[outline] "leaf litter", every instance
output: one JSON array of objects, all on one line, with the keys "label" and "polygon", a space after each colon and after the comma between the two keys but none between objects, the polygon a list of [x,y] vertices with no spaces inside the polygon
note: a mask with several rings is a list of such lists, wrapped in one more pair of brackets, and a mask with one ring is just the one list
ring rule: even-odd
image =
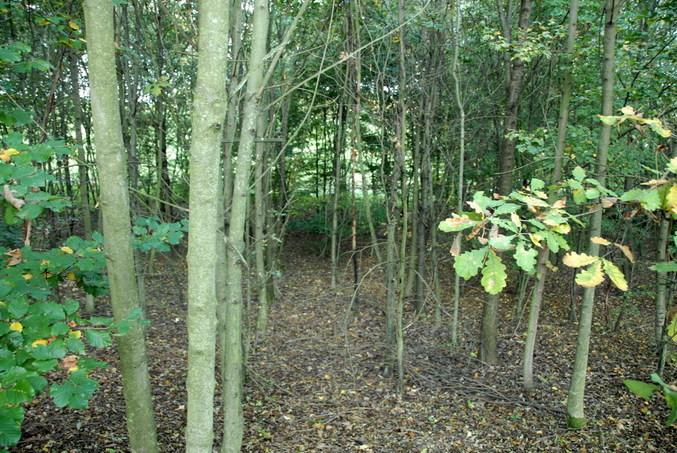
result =
[{"label": "leaf litter", "polygon": [[[521,387],[521,359],[525,327],[523,318],[516,326],[514,298],[509,286],[502,294],[498,366],[487,366],[477,359],[479,323],[484,297],[474,278],[466,286],[461,308],[459,343],[453,348],[449,343],[451,262],[441,262],[440,274],[444,276],[443,324],[436,328],[432,317],[415,318],[411,304],[406,304],[406,382],[401,395],[397,395],[394,379],[382,376],[385,353],[383,341],[385,295],[382,272],[374,270],[363,281],[358,305],[352,306],[352,276],[347,258],[342,264],[341,287],[331,290],[329,261],[313,245],[319,238],[295,237],[285,251],[281,297],[271,307],[268,334],[258,338],[248,329],[249,357],[243,404],[246,424],[243,451],[250,452],[526,452],[673,452],[677,443],[677,428],[664,426],[668,411],[658,396],[646,402],[632,394],[622,383],[623,379],[647,380],[654,367],[651,299],[637,301],[637,311],[627,313],[619,332],[610,328],[611,311],[620,307],[621,302],[606,299],[596,307],[586,392],[586,429],[567,430],[565,410],[567,391],[576,342],[576,326],[567,322],[572,277],[553,276],[547,285],[534,364],[537,386],[528,392]],[[185,262],[164,257],[157,262],[157,273],[147,283],[149,329],[148,348],[160,451],[176,452],[185,450],[183,433],[186,417],[185,383],[187,362],[186,301]],[[11,452],[129,452],[119,367],[113,347],[91,352],[110,366],[94,372],[100,387],[85,410],[56,408],[47,394],[28,405],[22,441]],[[218,386],[215,401],[215,445],[219,445],[222,413]],[[367,251],[359,257],[363,273],[375,264]],[[668,383],[677,379],[674,364],[663,377]],[[247,324],[256,325],[253,312]],[[99,301],[104,316],[107,305]]]}]

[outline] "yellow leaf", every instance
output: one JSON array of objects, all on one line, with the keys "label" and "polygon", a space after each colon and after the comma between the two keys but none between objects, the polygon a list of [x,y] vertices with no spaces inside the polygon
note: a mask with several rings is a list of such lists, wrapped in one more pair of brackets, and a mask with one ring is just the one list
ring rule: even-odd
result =
[{"label": "yellow leaf", "polygon": [[607,209],[613,206],[617,200],[617,198],[615,197],[605,197],[600,199],[603,208]]},{"label": "yellow leaf", "polygon": [[671,187],[667,193],[665,198],[664,205],[665,210],[672,214],[677,214],[677,183],[674,183]]},{"label": "yellow leaf", "polygon": [[33,274],[27,273],[29,274],[23,274],[22,277],[26,280],[31,280],[29,279],[33,278]]},{"label": "yellow leaf", "polygon": [[566,198],[561,198],[563,199],[558,200],[552,205],[553,209],[561,209],[565,207],[566,207]]},{"label": "yellow leaf", "polygon": [[66,275],[66,278],[70,280],[75,280],[76,278],[75,274],[71,272]]},{"label": "yellow leaf", "polygon": [[72,338],[80,339],[82,336],[82,331],[78,330],[72,331],[72,329],[69,333],[69,337]]},{"label": "yellow leaf", "polygon": [[598,257],[590,256],[584,253],[579,254],[575,252],[569,252],[563,257],[562,262],[567,266],[576,268],[585,266],[593,263],[598,260]]},{"label": "yellow leaf", "polygon": [[615,246],[619,248],[622,252],[628,259],[631,263],[635,263],[634,257],[633,254],[628,246],[618,243],[614,243]]},{"label": "yellow leaf", "polygon": [[611,245],[611,242],[601,237],[592,237],[591,236],[590,241],[596,244],[608,246]]},{"label": "yellow leaf", "polygon": [[665,179],[655,180],[657,179],[652,179],[652,180],[645,182],[639,184],[653,187],[658,187],[656,186],[662,185],[668,182],[669,181]]},{"label": "yellow leaf", "polygon": [[514,224],[519,228],[521,228],[522,224],[520,217],[514,212],[512,212],[511,215],[511,219]]},{"label": "yellow leaf", "polygon": [[560,234],[568,234],[571,230],[571,229],[570,225],[569,225],[565,223],[557,225],[551,230],[555,232],[556,232]]},{"label": "yellow leaf", "polygon": [[623,291],[627,291],[628,285],[624,275],[620,269],[611,262],[603,258],[602,262],[604,267],[604,270],[611,280],[619,289]]},{"label": "yellow leaf", "polygon": [[76,30],[80,29],[80,26],[76,23],[73,21],[69,21],[69,23],[68,24],[71,29]]},{"label": "yellow leaf", "polygon": [[621,107],[621,112],[623,115],[630,116],[635,116],[637,112],[636,111],[633,107],[628,105],[622,108]]},{"label": "yellow leaf", "polygon": [[70,373],[79,369],[78,366],[76,366],[69,368],[67,371],[67,373]]},{"label": "yellow leaf", "polygon": [[21,332],[23,331],[23,327],[21,323],[17,321],[14,322],[9,325],[9,329],[13,331]]},{"label": "yellow leaf", "polygon": [[667,328],[667,332],[669,337],[674,340],[677,335],[677,314],[673,315],[672,319],[668,319],[666,320],[668,323]]},{"label": "yellow leaf", "polygon": [[576,277],[576,283],[584,287],[594,287],[600,284],[604,281],[604,274],[602,270],[602,265],[601,261],[596,261],[590,266],[586,269],[580,272]]},{"label": "yellow leaf", "polygon": [[32,342],[31,346],[34,348],[38,346],[39,345],[48,345],[49,343],[49,341],[45,339],[39,339]]},{"label": "yellow leaf", "polygon": [[71,248],[66,246],[62,246],[61,248],[60,246],[60,250],[64,252],[69,254],[73,254],[75,252]]},{"label": "yellow leaf", "polygon": [[531,240],[537,247],[542,248],[542,246],[538,237],[533,234],[529,233],[529,237]]},{"label": "yellow leaf", "polygon": [[20,154],[20,152],[13,148],[9,148],[7,149],[3,149],[0,153],[0,160],[4,161],[5,162],[9,162],[13,156]]}]

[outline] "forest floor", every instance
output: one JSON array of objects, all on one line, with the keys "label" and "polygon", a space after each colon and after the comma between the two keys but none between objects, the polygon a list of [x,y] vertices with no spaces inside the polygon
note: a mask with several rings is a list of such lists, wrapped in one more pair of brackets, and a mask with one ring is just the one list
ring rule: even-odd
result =
[{"label": "forest floor", "polygon": [[[344,286],[331,290],[329,260],[321,256],[314,237],[291,238],[284,254],[281,297],[271,308],[268,335],[251,343],[244,406],[246,421],[243,451],[252,452],[578,452],[677,452],[677,429],[663,426],[669,411],[658,395],[647,403],[630,393],[621,381],[625,379],[647,380],[653,369],[654,356],[651,342],[653,321],[651,299],[637,299],[618,332],[610,332],[620,300],[614,293],[598,302],[593,330],[586,395],[588,427],[582,430],[567,430],[564,410],[576,340],[576,327],[566,322],[571,290],[570,278],[549,281],[542,314],[535,360],[536,389],[527,392],[521,388],[521,359],[526,319],[515,325],[514,295],[506,294],[501,301],[500,366],[486,366],[475,357],[483,296],[473,280],[466,285],[461,307],[459,346],[449,346],[450,279],[444,280],[443,325],[436,328],[432,318],[414,318],[410,305],[406,310],[406,383],[401,396],[397,396],[395,379],[383,377],[384,352],[383,341],[385,296],[382,270],[374,269],[364,278],[357,310],[350,310],[352,270],[346,261],[341,268]],[[185,263],[165,257],[158,260],[157,276],[148,280],[149,321],[148,344],[159,440],[163,452],[183,452],[186,405],[185,383],[187,358]],[[96,371],[100,387],[86,410],[57,409],[46,394],[27,407],[23,439],[13,452],[128,452],[119,369],[113,348],[92,352],[110,363],[108,369]],[[673,362],[663,378],[673,382],[677,376]],[[361,258],[363,272],[368,271],[371,258],[365,254]],[[451,275],[449,260],[440,268],[440,275]],[[222,415],[217,389],[216,416]],[[216,422],[218,445],[221,418]],[[102,315],[108,304],[101,303]]]}]

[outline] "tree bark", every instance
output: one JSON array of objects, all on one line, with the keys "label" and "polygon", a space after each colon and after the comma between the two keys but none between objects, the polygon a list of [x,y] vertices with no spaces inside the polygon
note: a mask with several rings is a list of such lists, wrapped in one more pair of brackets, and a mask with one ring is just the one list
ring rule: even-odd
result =
[{"label": "tree bark", "polygon": [[[558,122],[558,130],[553,173],[551,177],[551,185],[556,185],[562,177],[562,159],[568,121],[570,99],[572,91],[572,70],[570,66],[572,61],[576,38],[578,7],[578,0],[571,0],[570,4],[568,29],[565,61],[566,67],[562,84],[562,89]],[[546,278],[548,270],[546,264],[549,258],[549,249],[544,245],[539,255],[537,269],[537,280],[532,296],[523,357],[523,384],[526,389],[534,387],[533,376],[533,363],[540,308],[544,292]],[[551,204],[554,200],[554,192],[551,191],[549,198]]]},{"label": "tree bark", "polygon": [[232,196],[230,223],[228,233],[227,273],[229,282],[226,289],[225,336],[222,354],[222,365],[224,369],[222,386],[223,390],[224,422],[222,453],[234,453],[240,451],[243,436],[244,424],[242,409],[243,361],[241,330],[242,326],[242,288],[243,268],[248,265],[244,260],[246,209],[249,193],[252,159],[263,88],[264,64],[267,45],[269,14],[267,0],[255,0],[252,24],[252,36],[246,88],[245,101],[243,109],[241,130]]},{"label": "tree bark", "polygon": [[200,2],[199,19],[199,43],[197,77],[194,93],[192,117],[192,132],[190,152],[190,168],[191,176],[189,197],[190,215],[189,243],[187,256],[188,272],[188,373],[186,381],[188,401],[187,406],[186,451],[192,453],[212,453],[214,435],[213,422],[215,377],[216,297],[217,240],[222,240],[218,235],[218,211],[220,170],[214,163],[220,161],[222,126],[226,112],[226,74],[228,46],[229,2],[222,0],[204,0]]},{"label": "tree bark", "polygon": [[[85,0],[84,5],[93,123],[99,173],[105,249],[110,283],[111,302],[115,320],[119,322],[127,318],[131,311],[140,309],[131,240],[131,226],[127,171],[118,100],[113,31],[113,3],[108,0]],[[128,432],[132,452],[158,452],[156,428],[154,419],[144,333],[144,329],[137,324],[125,335],[116,338],[117,348],[120,355]]]},{"label": "tree bark", "polygon": [[[584,399],[590,339],[595,292],[595,287],[584,288],[581,306],[576,351],[567,402],[567,422],[569,427],[576,429],[585,426]],[[605,15],[603,45],[603,56],[601,72],[602,86],[602,98],[601,115],[609,116],[613,114],[615,49],[618,18],[623,0],[607,0],[605,7]],[[611,134],[611,126],[602,123],[599,137],[595,170],[595,177],[603,186],[605,183],[608,152]],[[600,236],[603,213],[601,207],[592,214],[588,238]],[[594,256],[599,256],[599,244],[590,241],[587,255]]]},{"label": "tree bark", "polygon": [[[512,59],[508,80],[506,98],[506,108],[499,157],[499,171],[498,194],[507,195],[512,191],[514,175],[515,157],[515,140],[506,136],[517,129],[518,109],[522,90],[525,61],[519,58]],[[481,339],[480,356],[481,360],[489,364],[496,364],[498,360],[497,344],[498,330],[498,317],[500,294],[488,295],[484,301],[481,328]],[[532,0],[522,0],[521,5],[518,26],[524,35],[529,27],[532,4]],[[519,40],[521,44],[525,38],[522,34]]]}]

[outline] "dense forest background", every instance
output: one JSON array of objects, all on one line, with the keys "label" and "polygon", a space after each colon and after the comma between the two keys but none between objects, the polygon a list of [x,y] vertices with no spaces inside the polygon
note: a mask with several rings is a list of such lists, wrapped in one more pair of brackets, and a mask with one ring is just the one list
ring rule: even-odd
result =
[{"label": "dense forest background", "polygon": [[[26,408],[50,395],[57,406],[84,409],[97,386],[94,378],[104,364],[90,347],[116,346],[124,391],[129,449],[157,452],[167,440],[157,438],[146,342],[153,320],[156,281],[174,273],[185,310],[187,342],[185,445],[188,451],[212,451],[215,433],[224,453],[252,447],[247,405],[253,362],[276,339],[283,342],[290,281],[308,258],[327,271],[323,293],[337,302],[335,328],[349,339],[368,311],[379,326],[368,339],[376,347],[378,372],[401,402],[422,368],[413,365],[422,339],[494,370],[503,366],[502,343],[521,349],[513,359],[521,368],[510,380],[530,392],[545,383],[533,360],[546,345],[538,330],[542,303],[560,307],[554,320],[575,356],[569,357],[561,421],[574,430],[590,425],[584,411],[592,337],[600,330],[622,337],[635,322],[645,326],[646,348],[632,358],[642,364],[645,375],[620,374],[613,386],[647,398],[660,389],[667,405],[660,417],[657,450],[668,451],[675,435],[660,423],[677,418],[677,392],[668,383],[675,375],[674,336],[677,332],[674,296],[677,199],[677,60],[677,4],[674,0],[544,1],[212,0],[171,2],[130,0],[40,1],[0,0],[0,111],[2,202],[1,240],[6,259],[0,277],[0,446],[20,443]],[[429,451],[457,451],[436,444]],[[214,414],[215,388],[221,412]]]}]

